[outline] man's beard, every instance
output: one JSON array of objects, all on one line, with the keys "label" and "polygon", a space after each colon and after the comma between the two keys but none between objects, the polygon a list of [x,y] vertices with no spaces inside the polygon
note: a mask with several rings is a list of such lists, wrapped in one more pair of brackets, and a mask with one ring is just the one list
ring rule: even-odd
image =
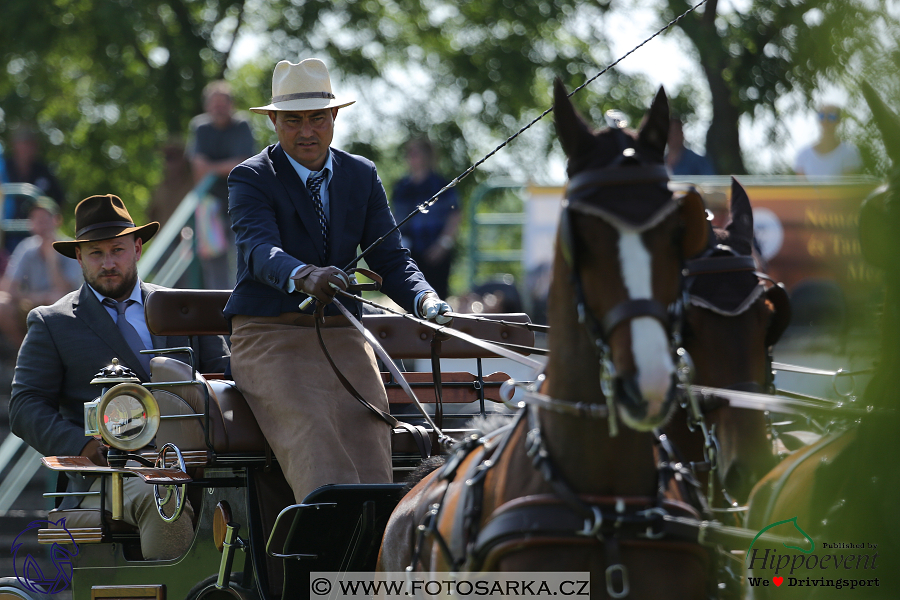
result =
[{"label": "man's beard", "polygon": [[[130,295],[137,281],[136,260],[127,271],[116,270],[110,271],[101,271],[96,277],[90,278],[83,272],[85,280],[97,291],[103,295],[110,298],[115,299],[126,297]],[[104,280],[102,276],[107,275],[117,273],[123,278],[117,283],[111,283]]]}]

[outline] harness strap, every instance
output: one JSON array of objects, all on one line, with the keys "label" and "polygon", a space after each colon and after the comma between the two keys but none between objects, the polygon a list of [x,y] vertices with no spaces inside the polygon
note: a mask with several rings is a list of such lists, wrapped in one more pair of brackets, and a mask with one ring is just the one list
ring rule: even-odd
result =
[{"label": "harness strap", "polygon": [[615,328],[624,321],[639,317],[652,317],[658,320],[663,326],[666,331],[669,327],[669,311],[659,302],[652,299],[635,299],[619,303],[606,313],[603,318],[603,326],[606,336],[610,336]]},{"label": "harness strap", "polygon": [[658,457],[658,463],[657,468],[660,481],[659,493],[664,496],[669,480],[674,480],[681,496],[702,515],[710,516],[709,507],[703,495],[699,492],[700,484],[691,468],[685,465],[678,450],[668,437],[657,428],[654,432]]},{"label": "harness strap", "polygon": [[[489,556],[494,549],[512,540],[519,540],[521,546],[549,538],[595,544],[608,538],[623,539],[656,539],[669,536],[691,541],[696,541],[696,533],[691,532],[686,536],[665,530],[667,510],[656,505],[656,500],[649,497],[628,497],[624,498],[589,496],[579,496],[579,500],[591,508],[591,517],[587,519],[577,514],[554,494],[540,494],[513,499],[497,508],[477,536],[470,548],[470,561],[466,566],[469,570],[480,571],[487,562],[493,562]],[[607,556],[607,562],[611,565],[618,564],[617,558]]]},{"label": "harness strap", "polygon": [[756,267],[755,262],[752,256],[738,255],[734,256],[712,256],[686,260],[684,276],[690,276],[730,272],[751,271],[755,271]]},{"label": "harness strap", "polygon": [[431,364],[435,395],[435,421],[439,427],[443,427],[443,410],[442,387],[441,366],[440,359],[442,342],[442,338],[449,337],[439,332],[435,332],[431,341]]},{"label": "harness strap", "polygon": [[[432,455],[431,438],[427,431],[424,427],[402,422],[372,404],[364,398],[346,378],[337,366],[329,352],[322,336],[320,323],[323,317],[324,304],[320,303],[316,307],[315,321],[318,340],[323,353],[336,376],[347,392],[377,417],[393,428],[399,427],[409,432],[414,439],[421,456],[424,460]],[[394,362],[387,360],[390,364]]]}]

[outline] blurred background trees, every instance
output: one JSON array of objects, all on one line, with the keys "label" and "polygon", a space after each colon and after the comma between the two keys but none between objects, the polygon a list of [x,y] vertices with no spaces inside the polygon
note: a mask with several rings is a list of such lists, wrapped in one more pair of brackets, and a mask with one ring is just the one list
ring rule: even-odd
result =
[{"label": "blurred background trees", "polygon": [[[289,0],[58,0],[37,11],[33,2],[11,0],[4,5],[0,37],[0,140],[19,120],[35,123],[44,139],[45,154],[68,189],[71,204],[92,193],[116,192],[143,208],[161,173],[159,148],[171,133],[185,134],[190,117],[202,111],[200,92],[207,82],[224,76],[233,83],[238,108],[267,102],[272,67],[277,60],[318,55],[327,61],[341,93],[357,97],[357,104],[341,113],[337,144],[375,159],[388,187],[404,170],[400,145],[410,136],[427,132],[442,150],[441,172],[453,177],[550,105],[550,84],[557,75],[572,89],[613,61],[607,24],[626,18],[638,6],[657,14],[660,26],[689,7],[686,0],[624,0],[583,4],[574,0],[452,2],[443,0],[338,0],[333,2]],[[829,84],[846,88],[855,103],[856,79],[868,76],[887,97],[897,86],[898,9],[886,0],[839,1],[835,0],[711,0],[665,35],[676,37],[704,79],[690,79],[668,93],[679,114],[707,114],[706,150],[722,174],[747,171],[740,132],[750,122],[764,123],[772,145],[786,139],[785,118],[795,111],[810,111],[816,91]],[[561,162],[548,118],[489,161],[464,184],[461,195],[490,173],[506,174],[523,181],[558,182]],[[636,125],[658,83],[614,69],[574,97],[578,107],[600,125],[606,108],[623,109]],[[881,154],[866,139],[867,111],[849,111],[853,137],[877,170]],[[259,145],[273,141],[265,119],[253,119]],[[653,56],[653,41],[639,52]]]}]

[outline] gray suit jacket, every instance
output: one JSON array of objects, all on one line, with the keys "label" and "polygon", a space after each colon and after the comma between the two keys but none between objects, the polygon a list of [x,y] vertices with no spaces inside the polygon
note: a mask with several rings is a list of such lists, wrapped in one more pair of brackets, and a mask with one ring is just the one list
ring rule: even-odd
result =
[{"label": "gray suit jacket", "polygon": [[[89,384],[94,376],[114,358],[132,369],[142,381],[149,381],[149,377],[124,339],[110,316],[85,283],[52,305],[35,308],[28,315],[26,336],[18,354],[9,408],[11,431],[44,455],[78,455],[89,439],[84,436],[83,403],[97,398],[102,390]],[[228,364],[229,351],[225,339],[220,336],[199,336],[193,339],[196,368],[202,372],[223,372]],[[185,336],[152,337],[154,348],[189,346],[189,338]],[[142,283],[142,297],[161,286]],[[91,482],[76,481],[75,491],[85,491]],[[76,501],[62,503],[65,508],[75,505]]]}]

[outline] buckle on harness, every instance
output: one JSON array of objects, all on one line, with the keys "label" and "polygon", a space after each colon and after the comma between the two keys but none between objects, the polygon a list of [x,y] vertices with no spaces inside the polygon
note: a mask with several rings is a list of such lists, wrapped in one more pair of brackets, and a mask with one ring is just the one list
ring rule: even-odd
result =
[{"label": "buckle on harness", "polygon": [[[618,599],[627,597],[630,592],[630,588],[627,568],[622,564],[614,564],[606,568],[606,585],[608,595],[612,598]],[[615,591],[613,578],[616,574],[620,574],[622,587],[620,591]]]},{"label": "buckle on harness", "polygon": [[601,528],[603,523],[603,517],[602,512],[598,506],[591,506],[593,514],[593,519],[585,519],[583,530],[575,532],[576,535],[588,537],[597,537]]},{"label": "buckle on harness", "polygon": [[[654,515],[660,517],[660,519],[664,519],[668,514],[666,510],[660,507],[654,507],[635,513],[640,517],[649,519]],[[648,539],[655,540],[662,539],[665,535],[665,529],[661,530],[658,532],[654,532],[652,523],[648,525],[643,536]]]}]

